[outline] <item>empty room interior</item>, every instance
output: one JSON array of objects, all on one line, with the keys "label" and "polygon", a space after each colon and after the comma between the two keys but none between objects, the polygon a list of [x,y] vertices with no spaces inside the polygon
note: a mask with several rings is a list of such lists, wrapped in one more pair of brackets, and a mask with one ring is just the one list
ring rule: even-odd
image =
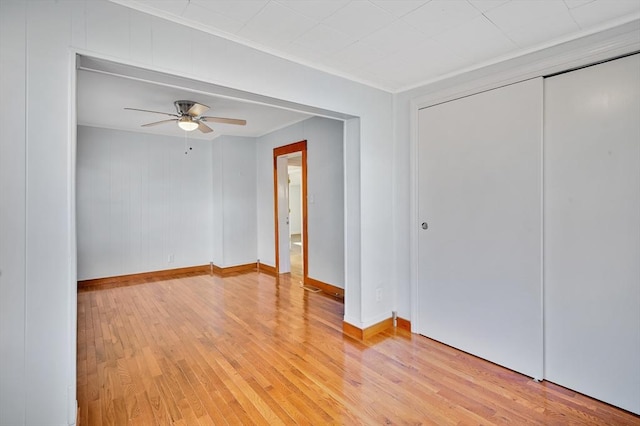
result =
[{"label": "empty room interior", "polygon": [[0,13],[0,426],[43,425],[431,424],[640,425],[640,3],[636,0],[1,0]]}]

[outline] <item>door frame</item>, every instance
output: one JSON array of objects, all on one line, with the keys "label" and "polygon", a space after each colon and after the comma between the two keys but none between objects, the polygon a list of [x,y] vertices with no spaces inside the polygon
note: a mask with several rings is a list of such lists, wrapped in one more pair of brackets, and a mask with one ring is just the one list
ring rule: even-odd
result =
[{"label": "door frame", "polygon": [[308,277],[308,228],[307,205],[307,140],[301,140],[301,141],[283,146],[273,148],[274,208],[275,249],[275,264],[276,274],[280,275],[279,268],[280,264],[279,241],[279,226],[278,203],[278,179],[277,158],[281,156],[299,152],[302,154],[301,165],[301,187],[302,209],[302,246],[303,268],[303,283],[307,281]]}]

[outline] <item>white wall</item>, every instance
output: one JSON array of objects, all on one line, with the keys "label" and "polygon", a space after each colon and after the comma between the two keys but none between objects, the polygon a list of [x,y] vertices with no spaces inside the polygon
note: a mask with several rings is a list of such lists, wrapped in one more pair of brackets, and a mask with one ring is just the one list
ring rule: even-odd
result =
[{"label": "white wall", "polygon": [[222,267],[224,263],[224,178],[223,167],[224,163],[223,144],[215,141],[212,144],[212,155],[211,159],[212,167],[212,180],[211,184],[212,198],[212,260],[215,265]]},{"label": "white wall", "polygon": [[79,126],[77,138],[77,206],[78,280],[113,276],[207,264],[211,261],[212,242],[211,141],[190,140],[192,150],[185,154],[184,138],[180,138],[83,126]]},{"label": "white wall", "polygon": [[[19,248],[13,258],[1,258],[3,304],[12,308],[1,312],[0,323],[11,323],[12,334],[2,335],[1,347],[11,347],[24,338],[25,357],[18,348],[17,356],[2,360],[2,377],[8,377],[20,392],[10,397],[2,395],[2,416],[17,424],[65,424],[74,422],[75,380],[75,346],[76,290],[74,204],[74,132],[72,103],[74,66],[72,59],[76,50],[116,61],[182,75],[251,92],[360,117],[360,129],[352,129],[349,134],[361,136],[347,157],[346,170],[360,170],[359,174],[349,174],[348,221],[354,229],[347,233],[347,243],[355,255],[349,257],[348,272],[350,290],[345,303],[345,318],[360,328],[391,312],[391,302],[376,303],[373,289],[381,282],[386,293],[394,293],[388,260],[392,258],[391,183],[386,173],[380,173],[380,167],[388,168],[392,152],[392,98],[391,94],[278,58],[226,40],[105,1],[18,1],[2,0],[2,64],[10,63],[10,71],[2,76],[2,93],[12,93],[10,108],[18,107],[26,114],[1,114],[0,124],[3,134],[2,145],[15,153],[15,164],[2,173],[2,188],[9,187],[7,204],[3,201],[2,230],[18,225],[1,244]],[[29,409],[24,412],[24,399],[28,394]],[[22,163],[20,146],[25,149]]]},{"label": "white wall", "polygon": [[345,280],[344,261],[344,199],[343,122],[319,117],[314,117],[261,137],[257,139],[258,225],[258,257],[263,264],[275,265],[275,249],[273,187],[273,148],[307,139],[307,162],[308,265],[309,277],[343,288]]},{"label": "white wall", "polygon": [[[0,2],[0,100],[0,119],[2,123],[0,127],[0,425],[24,424],[25,396],[27,385],[25,381],[26,269],[25,249],[26,215],[26,146],[24,142],[25,116],[14,111],[25,111],[26,63],[25,38],[16,39],[12,34],[25,34],[25,5],[20,3]],[[12,117],[10,126],[5,120]],[[63,362],[65,356],[58,353]]]},{"label": "white wall", "polygon": [[301,192],[302,188],[300,184],[289,184],[289,195],[290,217],[290,235],[298,234],[302,233],[302,196]]},{"label": "white wall", "polygon": [[[289,229],[290,235],[298,234],[302,234],[302,185],[301,187],[302,170],[300,166],[294,167],[289,165],[288,170],[289,178],[289,205],[290,213],[289,217],[290,223]],[[292,162],[289,159],[289,164]]]},{"label": "white wall", "polygon": [[220,185],[220,189],[215,192],[222,194],[220,205],[214,208],[222,208],[221,217],[218,212],[215,216],[214,228],[219,232],[214,235],[215,244],[221,247],[221,258],[213,260],[217,266],[226,267],[256,262],[257,231],[256,204],[256,139],[247,137],[241,137],[221,136],[213,141],[214,147],[213,155],[214,173],[221,181],[215,185]]}]

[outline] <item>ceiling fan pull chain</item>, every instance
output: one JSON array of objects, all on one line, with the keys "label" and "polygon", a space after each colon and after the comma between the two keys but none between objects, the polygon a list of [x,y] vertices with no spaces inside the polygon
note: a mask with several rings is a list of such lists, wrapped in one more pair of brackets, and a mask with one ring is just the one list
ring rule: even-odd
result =
[{"label": "ceiling fan pull chain", "polygon": [[191,140],[188,137],[188,132],[185,131],[184,134],[184,138],[185,142],[184,146],[185,150],[185,154],[186,154],[193,149],[190,143],[187,142]]}]

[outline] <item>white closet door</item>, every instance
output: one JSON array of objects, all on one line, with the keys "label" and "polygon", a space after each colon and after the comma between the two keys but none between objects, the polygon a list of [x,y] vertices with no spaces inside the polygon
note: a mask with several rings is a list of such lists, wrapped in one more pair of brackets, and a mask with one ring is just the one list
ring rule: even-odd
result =
[{"label": "white closet door", "polygon": [[545,79],[544,177],[545,351],[545,377],[549,380],[640,414],[640,55],[635,55]]},{"label": "white closet door", "polygon": [[423,109],[419,113],[419,167],[418,176],[419,220],[428,224],[428,230],[415,223],[418,236],[418,307],[416,328],[419,333],[533,377],[542,378],[543,370],[541,237],[542,139],[542,79],[534,79]]}]

